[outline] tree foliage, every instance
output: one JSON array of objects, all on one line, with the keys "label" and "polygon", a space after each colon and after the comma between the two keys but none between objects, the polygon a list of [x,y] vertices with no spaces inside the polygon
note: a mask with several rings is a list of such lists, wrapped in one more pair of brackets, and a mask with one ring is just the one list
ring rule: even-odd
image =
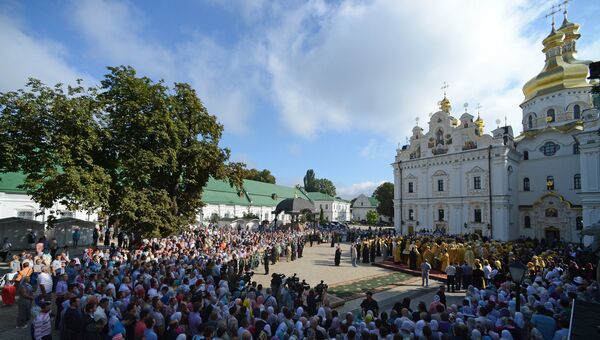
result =
[{"label": "tree foliage", "polygon": [[260,171],[256,169],[249,169],[245,171],[244,178],[245,179],[253,180],[266,183],[276,184],[276,179],[267,168]]},{"label": "tree foliage", "polygon": [[372,225],[376,224],[379,218],[379,217],[376,211],[373,210],[369,210],[366,215],[367,223],[371,225]]},{"label": "tree foliage", "polygon": [[49,88],[36,80],[30,80],[26,89],[0,94],[0,132],[3,152],[12,156],[0,159],[0,172],[21,171],[27,175],[23,187],[43,208],[50,208],[56,200],[64,203],[71,209],[102,209],[110,218],[111,222],[149,236],[169,235],[194,222],[201,205],[202,190],[210,176],[229,179],[232,185],[241,187],[244,165],[238,163],[226,164],[230,154],[229,150],[218,147],[223,129],[214,116],[210,115],[189,84],[176,83],[172,89],[161,82],[154,82],[149,78],[137,76],[132,67],[110,67],[109,72],[98,87],[86,89],[78,85],[64,90],[61,84]]},{"label": "tree foliage", "polygon": [[379,202],[377,209],[378,214],[393,219],[394,215],[393,198],[394,200],[394,185],[389,182],[384,182],[375,189],[372,196],[376,198]]},{"label": "tree foliage", "polygon": [[322,179],[317,179],[316,182],[316,191],[326,194],[333,197],[336,197],[336,188],[332,181],[324,178]]},{"label": "tree foliage", "polygon": [[316,191],[315,182],[316,177],[313,169],[312,169],[307,170],[307,171],[303,181],[304,183],[304,187],[307,191],[312,192]]},{"label": "tree foliage", "polygon": [[333,197],[337,196],[336,195],[336,190],[335,186],[332,181],[324,178],[320,179],[315,177],[314,169],[308,169],[304,178],[304,187],[306,191],[311,192],[319,192],[327,194]]}]

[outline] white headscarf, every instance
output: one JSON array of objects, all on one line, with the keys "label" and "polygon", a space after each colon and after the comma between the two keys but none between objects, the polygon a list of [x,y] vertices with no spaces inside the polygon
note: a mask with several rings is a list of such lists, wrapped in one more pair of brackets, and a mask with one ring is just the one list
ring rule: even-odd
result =
[{"label": "white headscarf", "polygon": [[420,320],[416,322],[415,327],[415,336],[420,337],[424,335],[423,333],[423,329],[425,325],[425,321],[424,320]]}]

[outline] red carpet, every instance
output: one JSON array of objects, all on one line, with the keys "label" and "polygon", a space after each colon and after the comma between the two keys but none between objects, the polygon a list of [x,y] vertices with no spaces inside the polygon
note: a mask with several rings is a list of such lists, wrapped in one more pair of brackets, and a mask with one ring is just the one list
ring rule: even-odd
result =
[{"label": "red carpet", "polygon": [[[408,265],[402,264],[396,264],[391,260],[383,260],[383,261],[372,263],[372,265],[392,270],[398,271],[412,275],[420,277],[421,275],[421,270],[411,270]],[[446,274],[438,270],[434,270],[432,269],[429,276],[431,280],[432,279],[444,282],[446,282]]]}]

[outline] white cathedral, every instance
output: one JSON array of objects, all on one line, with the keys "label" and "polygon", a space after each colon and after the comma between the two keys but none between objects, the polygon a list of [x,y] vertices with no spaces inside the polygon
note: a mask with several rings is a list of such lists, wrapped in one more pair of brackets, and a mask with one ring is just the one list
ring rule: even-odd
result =
[{"label": "white cathedral", "polygon": [[476,233],[502,240],[510,240],[525,236],[534,237],[551,242],[558,239],[573,242],[579,242],[579,230],[600,220],[600,126],[598,106],[592,106],[591,83],[587,78],[589,61],[576,60],[576,41],[580,38],[579,25],[568,21],[566,15],[560,29],[552,28],[550,35],[543,40],[543,52],[546,58],[543,70],[523,86],[524,99],[521,104],[523,132],[515,137],[511,126],[500,127],[485,135],[483,120],[466,112],[456,119],[452,114],[450,101],[445,96],[439,103],[439,111],[431,116],[426,132],[418,125],[413,128],[410,142],[398,150],[393,164],[395,185],[394,201],[396,230],[404,234],[424,229],[443,230],[450,234]]}]

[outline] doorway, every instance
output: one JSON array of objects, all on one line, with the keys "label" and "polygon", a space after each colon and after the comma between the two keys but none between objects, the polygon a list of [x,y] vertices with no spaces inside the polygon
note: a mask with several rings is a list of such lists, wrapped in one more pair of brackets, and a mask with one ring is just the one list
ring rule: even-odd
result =
[{"label": "doorway", "polygon": [[550,226],[545,229],[545,234],[546,244],[551,245],[556,242],[560,241],[560,231],[557,227]]},{"label": "doorway", "polygon": [[408,228],[408,234],[410,235],[414,234],[414,227],[413,225],[409,225]]}]

